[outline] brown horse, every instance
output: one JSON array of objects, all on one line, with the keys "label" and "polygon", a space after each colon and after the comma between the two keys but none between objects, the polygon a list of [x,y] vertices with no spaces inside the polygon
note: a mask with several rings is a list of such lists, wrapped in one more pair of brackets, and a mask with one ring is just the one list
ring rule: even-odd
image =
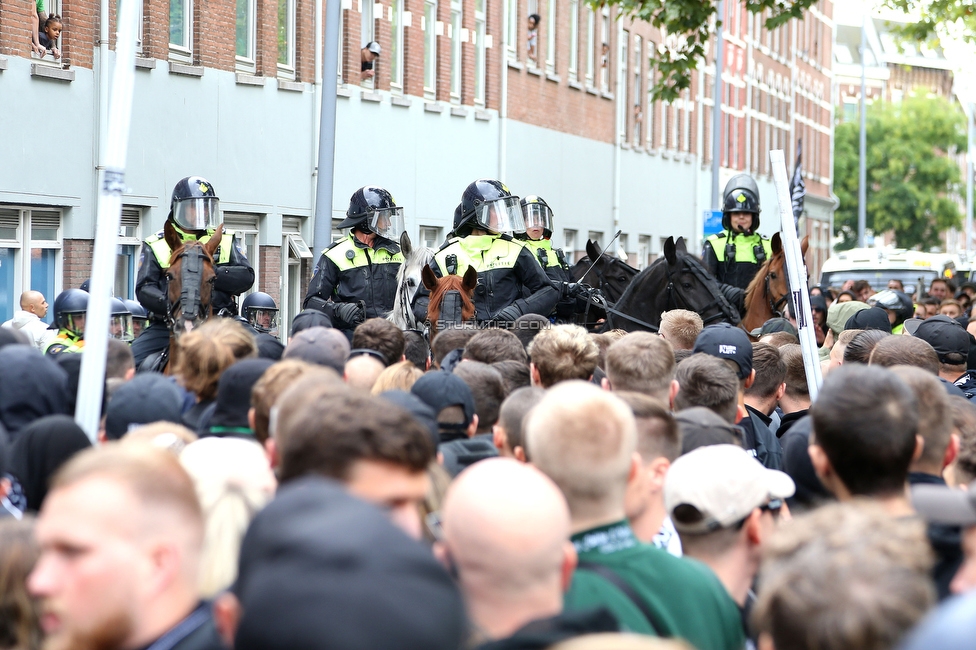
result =
[{"label": "brown horse", "polygon": [[[748,333],[760,327],[770,318],[784,316],[790,297],[788,274],[785,265],[785,257],[779,232],[775,233],[771,240],[772,255],[761,267],[747,288],[744,301],[745,307],[745,315],[740,326]],[[808,237],[804,237],[801,243],[801,252],[805,257],[808,247]]]},{"label": "brown horse", "polygon": [[166,272],[168,301],[166,319],[170,332],[169,350],[164,350],[152,369],[169,374],[178,367],[179,341],[181,335],[197,327],[212,316],[212,302],[213,284],[216,278],[214,258],[222,238],[223,226],[219,226],[206,242],[196,240],[184,242],[171,224],[167,222],[164,227],[164,238],[172,252]]},{"label": "brown horse", "polygon": [[429,265],[425,265],[421,274],[423,283],[430,293],[427,313],[430,341],[433,341],[438,331],[445,327],[449,328],[475,319],[475,308],[473,297],[478,278],[477,271],[469,265],[463,276],[449,275],[438,278]]}]

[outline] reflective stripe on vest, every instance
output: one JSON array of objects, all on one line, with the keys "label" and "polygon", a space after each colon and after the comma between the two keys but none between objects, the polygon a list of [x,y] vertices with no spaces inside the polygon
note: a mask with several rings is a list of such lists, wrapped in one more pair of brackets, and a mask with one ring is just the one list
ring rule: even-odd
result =
[{"label": "reflective stripe on vest", "polygon": [[[766,253],[766,260],[772,258],[771,241],[756,234],[750,235],[738,234],[730,240],[736,249],[735,262],[758,263],[755,254],[754,247],[761,242]],[[710,236],[706,239],[711,245],[718,262],[725,262],[725,247],[728,240],[728,230],[721,233]]]},{"label": "reflective stripe on vest", "polygon": [[[172,252],[168,244],[162,236],[158,233],[145,240],[146,244],[151,248],[157,261],[162,269],[167,269],[170,265],[169,263]],[[229,262],[232,248],[234,235],[233,230],[223,233],[218,251],[218,255],[217,264],[225,264]],[[206,244],[209,240],[211,236],[209,234],[199,238],[199,242]],[[183,241],[190,240],[188,238]]]},{"label": "reflective stripe on vest", "polygon": [[513,268],[516,264],[518,257],[523,245],[519,242],[489,235],[485,236],[471,236],[450,240],[435,256],[435,260],[441,270],[447,272],[446,256],[454,254],[457,258],[456,275],[463,275],[469,266],[473,267],[480,273],[494,269],[507,268]]},{"label": "reflective stripe on vest", "polygon": [[[399,263],[405,262],[401,253],[391,254],[386,248],[368,249],[362,248],[353,244],[353,239],[349,237],[341,241],[330,248],[324,250],[322,254],[332,261],[341,272],[373,264]],[[370,255],[366,256],[368,251]]]}]

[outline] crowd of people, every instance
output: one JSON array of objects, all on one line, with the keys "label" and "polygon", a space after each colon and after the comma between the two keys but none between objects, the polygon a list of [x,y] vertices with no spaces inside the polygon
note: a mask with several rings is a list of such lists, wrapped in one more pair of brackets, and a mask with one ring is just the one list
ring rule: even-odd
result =
[{"label": "crowd of people", "polygon": [[0,647],[137,649],[298,648],[539,648],[856,649],[969,647],[976,611],[976,536],[976,418],[968,370],[973,339],[958,320],[941,315],[909,323],[893,336],[886,308],[850,301],[829,303],[822,391],[811,404],[800,347],[788,318],[766,322],[756,343],[741,329],[722,324],[704,327],[697,313],[667,311],[659,333],[589,332],[581,327],[521,315],[511,328],[467,326],[444,329],[431,342],[382,318],[367,318],[347,335],[310,314],[298,318],[278,358],[259,346],[256,334],[234,318],[212,319],[183,336],[173,376],[136,371],[130,346],[111,339],[102,424],[94,445],[71,418],[82,354],[43,355],[20,331],[0,327],[0,471]]}]

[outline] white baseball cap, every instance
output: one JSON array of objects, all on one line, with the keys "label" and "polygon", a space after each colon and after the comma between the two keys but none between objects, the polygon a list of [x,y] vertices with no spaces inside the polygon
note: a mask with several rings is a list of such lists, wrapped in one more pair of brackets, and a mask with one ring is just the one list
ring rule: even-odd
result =
[{"label": "white baseball cap", "polygon": [[[700,447],[678,458],[671,466],[667,475],[664,490],[665,506],[678,532],[693,534],[703,534],[731,526],[746,518],[756,508],[765,505],[771,501],[784,499],[795,494],[795,484],[788,475],[780,471],[767,469],[743,448],[732,445],[725,444]],[[676,515],[675,510],[680,506],[691,506],[691,508],[681,508]]]},{"label": "white baseball cap", "polygon": [[381,48],[379,44],[375,41],[371,41],[371,42],[367,44],[366,48],[371,52],[378,56],[381,54]]}]

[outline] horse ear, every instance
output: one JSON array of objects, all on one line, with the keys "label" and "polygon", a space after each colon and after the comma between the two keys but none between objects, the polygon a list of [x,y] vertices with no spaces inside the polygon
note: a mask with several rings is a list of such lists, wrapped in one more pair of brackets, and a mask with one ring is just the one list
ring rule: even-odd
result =
[{"label": "horse ear", "polygon": [[462,283],[462,288],[466,291],[472,292],[477,285],[478,279],[478,274],[476,270],[473,266],[468,266],[463,276]]},{"label": "horse ear", "polygon": [[220,224],[215,230],[213,234],[204,246],[205,249],[210,257],[213,258],[221,242],[223,231],[223,224]]},{"label": "horse ear", "polygon": [[586,246],[586,251],[591,263],[596,261],[602,254],[602,251],[600,247],[597,243],[593,241],[588,239]]},{"label": "horse ear", "polygon": [[771,250],[774,257],[782,253],[782,242],[781,237],[779,232],[776,232],[771,239]]},{"label": "horse ear", "polygon": [[171,252],[176,250],[183,245],[182,239],[171,222],[167,220],[164,225],[164,239],[169,247]]},{"label": "horse ear", "polygon": [[809,240],[809,236],[804,236],[801,242],[801,253],[804,257],[806,255],[808,248]]},{"label": "horse ear", "polygon": [[406,257],[410,255],[412,251],[412,244],[408,234],[405,230],[400,237],[400,246],[402,255]]},{"label": "horse ear", "polygon": [[676,252],[681,253],[687,253],[687,248],[685,240],[683,236],[676,239],[675,246]]},{"label": "horse ear", "polygon": [[673,235],[666,240],[664,247],[664,255],[669,265],[674,265],[677,260],[677,250]]},{"label": "horse ear", "polygon": [[425,264],[422,270],[421,275],[423,284],[429,291],[433,291],[436,287],[438,282],[437,278],[429,264]]}]

